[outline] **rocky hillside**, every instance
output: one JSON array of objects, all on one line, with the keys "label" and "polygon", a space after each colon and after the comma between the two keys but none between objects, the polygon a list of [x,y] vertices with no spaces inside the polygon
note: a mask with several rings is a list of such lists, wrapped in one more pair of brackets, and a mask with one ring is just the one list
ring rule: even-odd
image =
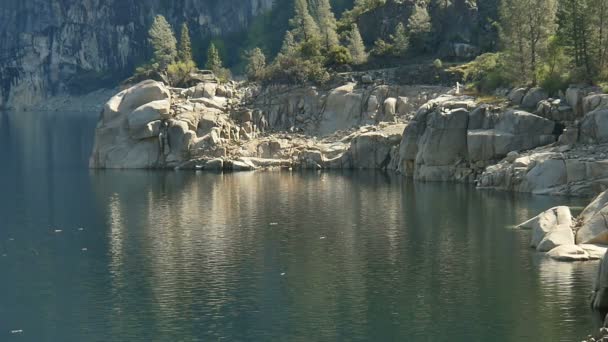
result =
[{"label": "rocky hillside", "polygon": [[271,8],[273,0],[217,0],[195,1],[182,0],[176,1],[154,0],[139,1],[135,0],[94,0],[88,1],[66,0],[3,0],[0,11],[0,107],[18,107],[40,101],[49,95],[70,91],[91,91],[104,84],[112,85],[132,71],[134,66],[148,57],[146,38],[148,27],[155,14],[164,14],[175,27],[184,21],[188,22],[193,36],[199,39],[213,35],[221,35],[246,29],[256,15]]}]

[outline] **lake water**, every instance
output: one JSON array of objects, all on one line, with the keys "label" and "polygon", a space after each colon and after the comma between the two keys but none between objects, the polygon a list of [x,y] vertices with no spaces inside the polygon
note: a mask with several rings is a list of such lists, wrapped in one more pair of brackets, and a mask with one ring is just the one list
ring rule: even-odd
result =
[{"label": "lake water", "polygon": [[598,262],[558,264],[528,249],[530,233],[511,226],[557,204],[584,205],[585,200],[478,191],[466,186],[415,183],[394,175],[377,172],[281,172],[226,174],[134,171],[90,171],[86,168],[96,115],[16,113],[0,115],[0,341],[486,341],[575,341],[593,330],[600,321],[587,304]]}]

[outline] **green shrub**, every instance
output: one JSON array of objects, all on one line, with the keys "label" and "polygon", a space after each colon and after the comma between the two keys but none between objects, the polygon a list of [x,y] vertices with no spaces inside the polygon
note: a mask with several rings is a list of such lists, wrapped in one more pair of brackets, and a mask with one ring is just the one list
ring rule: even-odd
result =
[{"label": "green shrub", "polygon": [[392,55],[393,51],[393,45],[381,39],[377,39],[374,43],[374,47],[372,48],[371,53],[376,56],[385,56]]},{"label": "green shrub", "polygon": [[279,54],[271,65],[267,68],[264,79],[264,83],[302,84],[310,83],[319,84],[324,84],[331,78],[323,64],[317,59],[306,59],[294,54],[289,55]]},{"label": "green shrub", "polygon": [[570,83],[570,79],[568,76],[557,73],[552,73],[554,74],[549,74],[540,78],[539,86],[545,89],[550,95],[557,95],[560,90],[566,90]]},{"label": "green shrub", "polygon": [[353,64],[353,59],[348,49],[342,46],[333,46],[328,53],[327,65],[335,67],[338,66]]},{"label": "green shrub", "polygon": [[448,71],[461,73],[465,82],[474,87],[480,92],[491,92],[500,87],[508,86],[512,84],[513,80],[509,75],[507,68],[505,66],[504,57],[499,53],[487,53],[479,56],[474,60],[465,64],[450,68]]},{"label": "green shrub", "polygon": [[187,79],[190,73],[196,70],[196,64],[191,60],[186,62],[181,61],[170,64],[167,68],[167,76],[171,85],[176,86],[181,86]]},{"label": "green shrub", "polygon": [[246,64],[246,72],[248,79],[252,81],[259,80],[263,79],[266,67],[266,58],[263,52],[260,48],[255,48],[245,52],[244,57]]}]

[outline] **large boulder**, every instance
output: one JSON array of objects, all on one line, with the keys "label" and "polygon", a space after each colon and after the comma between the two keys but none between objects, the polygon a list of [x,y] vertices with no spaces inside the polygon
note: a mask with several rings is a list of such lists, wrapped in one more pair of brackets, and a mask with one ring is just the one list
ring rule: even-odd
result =
[{"label": "large boulder", "polygon": [[574,112],[577,117],[582,117],[586,112],[583,105],[583,101],[585,97],[592,93],[597,92],[601,92],[601,89],[597,87],[591,87],[579,85],[574,85],[569,87],[566,91],[565,96],[567,102]]},{"label": "large boulder", "polygon": [[556,100],[545,100],[541,101],[538,105],[535,113],[540,116],[548,119],[553,121],[562,122],[572,122],[577,118],[572,108],[564,103],[565,102],[557,98]]},{"label": "large boulder", "polygon": [[[556,231],[560,231],[565,227],[569,227],[572,234],[571,227],[573,223],[571,213],[569,208],[565,206],[559,206],[547,210],[533,218],[519,225],[518,228],[528,229],[532,229],[532,235],[530,243],[531,247],[537,248],[542,241],[548,236],[548,234]],[[556,236],[556,240],[564,241],[561,236]],[[572,239],[572,244],[574,244],[574,239]],[[557,234],[561,235],[565,234]]]},{"label": "large boulder", "polygon": [[527,186],[527,191],[535,193],[541,193],[547,189],[550,189],[556,186],[562,185],[567,183],[567,178],[568,176],[565,161],[560,159],[547,159],[543,160],[541,159],[526,173],[525,178]]},{"label": "large boulder", "polygon": [[129,130],[132,136],[137,136],[141,130],[146,128],[149,123],[163,119],[168,119],[170,111],[170,101],[167,99],[147,103],[137,108],[127,115]]},{"label": "large boulder", "polygon": [[544,237],[538,244],[536,248],[538,252],[546,252],[550,251],[559,246],[566,245],[575,245],[575,240],[574,235],[570,222],[565,224],[555,226],[553,230],[549,231]]},{"label": "large boulder", "polygon": [[121,113],[119,108],[125,95],[126,95],[129,89],[125,89],[112,97],[106,103],[102,111],[101,119],[101,123],[106,124],[117,118],[121,117]]},{"label": "large boulder", "polygon": [[584,210],[581,214],[580,217],[583,223],[582,227],[578,231],[576,237],[577,243],[586,244],[599,244],[608,245],[608,191],[606,191],[597,196]]},{"label": "large boulder", "polygon": [[216,95],[218,84],[214,82],[207,82],[203,83],[200,83],[195,86],[192,97],[195,98],[204,98],[213,99]]},{"label": "large boulder", "polygon": [[387,169],[393,158],[393,149],[396,149],[400,142],[404,125],[396,125],[390,130],[386,130],[375,132],[364,133],[355,137],[352,142],[349,150],[351,163],[353,168],[376,169]]},{"label": "large boulder", "polygon": [[553,134],[556,125],[552,121],[521,110],[509,110],[501,113],[499,108],[483,105],[475,108],[475,103],[466,97],[440,96],[421,107],[404,131],[399,153],[399,171],[417,179],[426,180],[471,182],[475,179],[474,174],[478,173],[491,162],[504,158],[509,152],[527,150],[555,142],[556,138]]},{"label": "large boulder", "polygon": [[528,112],[517,110],[509,110],[499,117],[499,121],[495,124],[495,129],[501,131],[517,135],[534,135],[539,136],[548,135],[552,135],[554,130],[555,124],[551,121]]},{"label": "large boulder", "polygon": [[608,142],[608,108],[604,109],[598,109],[586,114],[580,126],[580,138],[581,142],[595,144]]},{"label": "large boulder", "polygon": [[467,137],[468,117],[469,113],[465,108],[451,110],[446,112],[439,111],[435,111],[430,114],[427,119],[427,127],[419,142],[419,150],[416,159],[416,164],[424,164],[428,166],[434,166],[451,165],[457,161],[462,159],[466,159],[467,151]]},{"label": "large boulder", "polygon": [[196,137],[196,133],[190,130],[187,122],[176,120],[170,120],[167,132],[168,136],[168,142],[169,152],[165,162],[170,166],[174,166],[188,158],[190,147],[193,143]]},{"label": "large boulder", "polygon": [[531,108],[536,109],[539,103],[540,102],[548,98],[548,93],[542,88],[537,87],[529,90],[524,97],[520,105],[524,108]]},{"label": "large boulder", "polygon": [[512,103],[516,105],[520,105],[522,102],[528,90],[527,88],[515,88],[508,94],[508,98]]},{"label": "large boulder", "polygon": [[[493,129],[472,129],[467,132],[467,138],[468,160],[472,162],[495,160],[505,157],[509,152],[529,149],[554,142],[555,138],[552,134],[555,124],[548,120],[527,112],[510,110],[500,115],[497,120]],[[485,120],[476,116],[471,116],[475,122],[469,122],[476,127],[481,127],[488,125],[482,122]]]},{"label": "large boulder", "polygon": [[158,137],[160,133],[161,119],[168,117],[171,97],[169,90],[160,82],[149,80],[140,83],[119,93],[107,102],[95,132],[95,142],[89,165],[93,168],[150,168],[157,167],[161,161],[160,145]]},{"label": "large boulder", "polygon": [[363,94],[355,90],[356,83],[349,83],[331,91],[327,98],[325,110],[322,117],[319,132],[322,135],[330,134],[338,130],[349,128],[358,124],[361,120],[362,104]]},{"label": "large boulder", "polygon": [[163,100],[170,100],[171,96],[169,90],[161,83],[156,81],[148,80],[140,83],[128,89],[122,95],[122,99],[117,109],[121,114],[126,115],[143,105],[156,101]]},{"label": "large boulder", "polygon": [[608,108],[608,94],[599,93],[595,93],[587,96],[583,99],[583,111],[585,114],[593,111],[599,109],[604,109]]}]

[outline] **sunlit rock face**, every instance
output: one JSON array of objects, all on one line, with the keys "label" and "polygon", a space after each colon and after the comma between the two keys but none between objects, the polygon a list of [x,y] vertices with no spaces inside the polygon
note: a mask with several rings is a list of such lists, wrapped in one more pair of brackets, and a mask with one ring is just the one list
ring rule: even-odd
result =
[{"label": "sunlit rock face", "polygon": [[173,1],[151,0],[142,1],[134,0],[3,0],[0,9],[0,94],[0,107],[22,108],[42,100],[47,96],[67,91],[81,91],[94,90],[105,83],[112,84],[132,71],[133,67],[147,58],[146,39],[147,30],[155,14],[164,14],[175,29],[184,21],[189,24],[192,36],[201,38],[237,32],[247,28],[253,17],[269,9],[272,5],[273,0],[214,0],[206,1],[184,0]]}]

